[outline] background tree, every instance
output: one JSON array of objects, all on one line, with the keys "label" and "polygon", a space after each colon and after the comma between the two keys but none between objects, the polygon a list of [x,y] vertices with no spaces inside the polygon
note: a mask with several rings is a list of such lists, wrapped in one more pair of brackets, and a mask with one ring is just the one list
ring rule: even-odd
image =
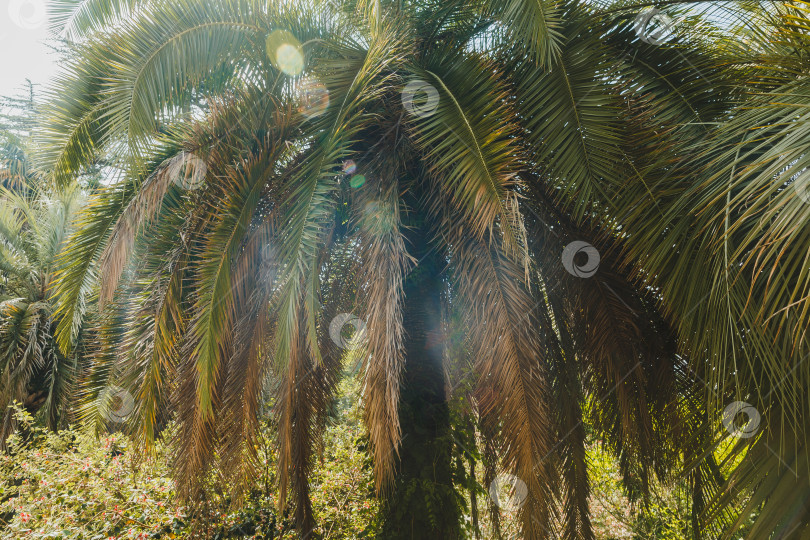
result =
[{"label": "background tree", "polygon": [[27,80],[27,88],[23,95],[19,96],[5,97],[0,100],[0,182],[5,187],[18,191],[23,191],[29,187],[39,183],[40,179],[32,163],[30,143],[36,120],[35,86]]},{"label": "background tree", "polygon": [[4,412],[0,439],[3,445],[16,424],[13,410],[9,408],[13,401],[19,401],[29,413],[39,413],[51,429],[55,429],[68,407],[67,400],[75,380],[76,366],[73,360],[62,355],[55,343],[54,332],[56,328],[50,287],[56,270],[56,258],[64,246],[71,222],[80,205],[80,191],[69,189],[51,198],[38,190],[32,199],[30,193],[20,194],[4,188],[0,193],[0,406]]}]

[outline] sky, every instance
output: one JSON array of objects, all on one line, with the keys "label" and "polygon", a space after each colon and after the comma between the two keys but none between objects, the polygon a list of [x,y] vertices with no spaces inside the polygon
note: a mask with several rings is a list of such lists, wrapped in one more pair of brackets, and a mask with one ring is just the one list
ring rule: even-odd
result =
[{"label": "sky", "polygon": [[46,83],[56,70],[56,56],[44,42],[48,38],[47,21],[47,0],[0,0],[0,96],[6,96],[18,93],[23,87],[27,78],[38,84]]}]

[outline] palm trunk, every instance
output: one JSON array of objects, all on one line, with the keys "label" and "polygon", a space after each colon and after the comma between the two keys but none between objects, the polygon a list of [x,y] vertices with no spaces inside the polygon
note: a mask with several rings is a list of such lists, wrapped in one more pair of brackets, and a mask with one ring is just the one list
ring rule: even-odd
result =
[{"label": "palm trunk", "polygon": [[384,505],[384,524],[382,538],[393,539],[460,538],[460,509],[456,492],[453,485],[451,455],[453,444],[450,428],[450,415],[446,397],[442,364],[443,347],[441,337],[441,297],[444,286],[440,274],[443,264],[441,257],[427,245],[423,236],[417,232],[409,237],[411,253],[420,261],[404,284],[403,322],[405,329],[405,369],[399,407],[402,437],[395,484]]}]

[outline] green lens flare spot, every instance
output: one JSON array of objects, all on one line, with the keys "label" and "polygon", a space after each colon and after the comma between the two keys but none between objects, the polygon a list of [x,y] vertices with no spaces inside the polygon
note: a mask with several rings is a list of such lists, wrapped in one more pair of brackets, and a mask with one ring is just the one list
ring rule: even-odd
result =
[{"label": "green lens flare spot", "polygon": [[364,175],[355,175],[351,178],[350,182],[350,186],[353,188],[359,188],[364,185],[366,179]]},{"label": "green lens flare spot", "polygon": [[266,50],[269,57],[274,66],[288,76],[295,76],[299,75],[303,72],[305,62],[302,47],[299,41],[288,30],[279,30],[272,31],[266,40]]}]

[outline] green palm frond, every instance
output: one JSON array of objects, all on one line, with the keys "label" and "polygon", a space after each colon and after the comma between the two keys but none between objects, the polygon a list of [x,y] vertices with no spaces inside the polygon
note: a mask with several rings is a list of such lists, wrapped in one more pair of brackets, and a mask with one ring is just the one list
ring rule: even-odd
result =
[{"label": "green palm frond", "polygon": [[[315,331],[316,327],[317,297],[311,292],[319,289],[316,263],[319,259],[325,230],[334,218],[337,183],[336,170],[342,158],[348,154],[352,137],[373,118],[363,111],[365,105],[381,95],[388,87],[391,76],[380,77],[381,73],[398,61],[400,52],[395,34],[377,35],[367,51],[347,50],[352,55],[338,63],[350,69],[340,72],[330,71],[321,77],[337,104],[315,120],[319,133],[318,143],[292,170],[285,184],[282,205],[289,221],[279,232],[276,248],[284,269],[275,332],[274,357],[285,373],[280,392],[279,409],[279,429],[281,448],[279,461],[282,501],[286,492],[286,480],[290,470],[303,471],[308,454],[300,445],[304,443],[311,444],[307,437],[309,425],[293,425],[292,418],[296,403],[305,410],[311,406],[295,391],[308,369],[308,354],[317,363],[322,356]],[[303,504],[299,516],[305,529],[309,529],[309,504],[305,482],[298,476],[293,490]],[[283,367],[288,358],[290,363]]]},{"label": "green palm frond", "polygon": [[558,59],[564,42],[568,35],[564,22],[567,14],[565,9],[576,2],[571,2],[555,0],[494,0],[487,3],[489,14],[504,25],[507,30],[508,39],[519,44],[528,51],[530,57],[534,63],[545,68],[552,69]]},{"label": "green palm frond", "polygon": [[[43,114],[45,119],[40,139],[44,149],[39,158],[42,168],[50,170],[57,181],[63,182],[79,171],[82,164],[90,163],[103,153],[110,153],[109,161],[123,160],[131,174],[140,174],[151,147],[148,137],[167,124],[189,114],[189,102],[193,99],[200,100],[202,95],[226,89],[233,80],[233,74],[260,67],[264,70],[274,71],[267,57],[265,39],[276,24],[295,30],[300,40],[318,39],[323,35],[315,29],[316,14],[295,8],[273,9],[246,0],[220,3],[161,3],[137,11],[133,17],[127,18],[110,34],[93,35],[76,47],[67,68],[54,84]],[[221,68],[231,60],[237,61],[225,71]],[[277,79],[277,72],[268,75],[269,80]],[[128,150],[122,153],[121,144]]]},{"label": "green palm frond", "polygon": [[116,23],[146,2],[139,0],[56,0],[49,5],[50,27],[51,31],[70,40],[75,40]]},{"label": "green palm frond", "polygon": [[[285,119],[290,115],[279,114],[270,118],[271,131],[266,134],[260,160],[255,163],[240,164],[229,170],[211,170],[217,177],[216,191],[203,195],[223,209],[218,212],[217,220],[211,224],[200,254],[201,264],[196,268],[197,276],[195,314],[190,323],[190,338],[195,344],[194,356],[197,360],[198,378],[198,396],[201,412],[205,416],[211,413],[211,389],[217,385],[213,376],[219,357],[218,349],[225,346],[228,334],[235,323],[237,309],[233,292],[232,262],[243,247],[243,240],[265,193],[274,179],[273,168],[288,150],[284,142],[291,133]],[[248,169],[243,172],[241,165]]]},{"label": "green palm frond", "polygon": [[619,121],[620,111],[618,99],[613,95],[609,72],[614,59],[599,42],[597,34],[586,26],[582,19],[573,18],[566,26],[566,35],[571,36],[562,49],[558,62],[554,67],[537,67],[530,63],[514,66],[517,72],[514,76],[517,107],[528,144],[531,146],[533,167],[541,169],[555,195],[572,206],[572,213],[578,220],[582,218],[589,207],[609,205],[611,201],[609,196],[611,184],[618,183],[615,164],[623,162],[620,150],[623,135]]},{"label": "green palm frond", "polygon": [[[472,224],[474,233],[481,239],[493,235],[492,224],[499,222],[506,239],[506,247],[518,256],[524,241],[513,193],[521,187],[515,178],[518,168],[517,149],[510,139],[514,133],[515,114],[506,105],[507,93],[490,74],[494,67],[478,59],[443,53],[434,61],[428,60],[424,67],[414,69],[415,74],[436,88],[435,104],[425,103],[422,110],[415,104],[410,105],[416,113],[409,120],[414,126],[414,142],[422,151],[430,164],[432,174],[450,195],[456,211]],[[408,91],[407,84],[403,90],[403,97]]]},{"label": "green palm frond", "polygon": [[0,433],[0,444],[4,445],[6,439],[15,428],[13,411],[8,408],[12,401],[18,401],[31,413],[40,413],[48,426],[54,429],[65,419],[65,414],[69,409],[67,397],[75,379],[74,359],[63,356],[57,349],[54,336],[55,320],[50,289],[58,258],[70,229],[70,225],[81,202],[78,190],[72,189],[48,194],[41,189],[21,194],[4,188],[0,194],[0,270],[4,283],[4,296],[10,298],[4,301],[0,316],[2,331],[2,363],[0,367],[0,407],[3,411],[3,429]]},{"label": "green palm frond", "polygon": [[66,249],[60,256],[53,294],[55,301],[56,314],[59,320],[56,332],[57,341],[61,349],[67,353],[71,351],[84,319],[90,295],[92,294],[98,277],[97,262],[103,251],[111,230],[125,207],[126,201],[135,195],[134,182],[103,189],[90,198],[86,207],[75,223],[75,231],[70,235]]}]

